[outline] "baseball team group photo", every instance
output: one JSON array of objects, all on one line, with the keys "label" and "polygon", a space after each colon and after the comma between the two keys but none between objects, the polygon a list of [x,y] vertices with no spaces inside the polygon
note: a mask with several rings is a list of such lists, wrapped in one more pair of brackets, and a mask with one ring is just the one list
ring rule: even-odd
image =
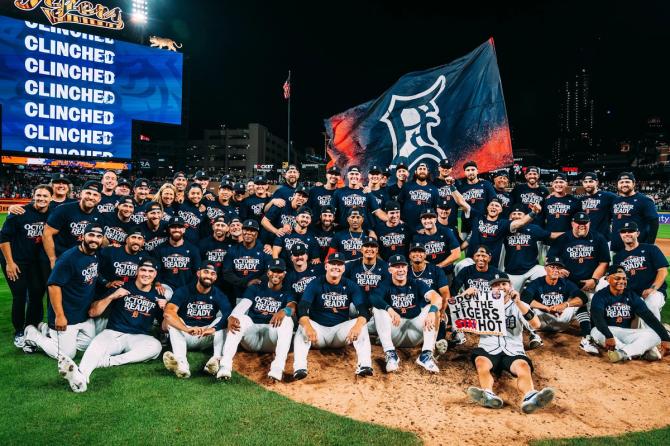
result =
[{"label": "baseball team group photo", "polygon": [[[395,7],[374,2],[324,16],[294,5],[174,4],[158,0],[59,2],[15,0],[0,8],[0,370],[5,401],[0,430],[1,443],[140,444],[524,444],[542,445],[663,444],[670,442],[670,306],[666,306],[670,247],[670,141],[660,67],[641,61],[635,75],[612,74],[625,59],[616,25],[637,18],[651,25],[670,17],[667,5],[620,6],[603,17],[601,7],[586,5],[578,20],[563,6],[544,4],[479,10],[428,5]],[[399,36],[390,37],[396,51],[365,47],[389,24],[424,28],[429,41],[410,44]],[[337,40],[322,28],[344,23],[368,27],[362,34]],[[649,45],[660,31],[636,22],[636,42]],[[343,55],[345,46],[356,70],[335,66],[322,52]],[[519,27],[535,29],[542,41],[528,43]],[[580,26],[568,39],[563,26],[571,19]],[[405,52],[401,62],[387,58]]]}]

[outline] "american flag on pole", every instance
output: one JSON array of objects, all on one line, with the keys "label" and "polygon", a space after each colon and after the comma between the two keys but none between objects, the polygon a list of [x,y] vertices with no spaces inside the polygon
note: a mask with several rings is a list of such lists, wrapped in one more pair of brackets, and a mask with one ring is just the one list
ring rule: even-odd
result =
[{"label": "american flag on pole", "polygon": [[291,90],[290,71],[289,72],[288,77],[283,86],[284,99],[288,100],[290,98]]}]

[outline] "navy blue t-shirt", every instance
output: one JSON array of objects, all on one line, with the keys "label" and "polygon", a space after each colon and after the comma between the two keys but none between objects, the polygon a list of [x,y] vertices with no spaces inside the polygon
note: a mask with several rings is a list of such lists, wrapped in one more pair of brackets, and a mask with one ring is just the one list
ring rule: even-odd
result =
[{"label": "navy blue t-shirt", "polygon": [[289,302],[295,302],[296,300],[290,292],[284,289],[278,291],[270,289],[267,282],[257,285],[253,285],[247,288],[242,298],[252,302],[247,314],[255,324],[268,324],[275,313],[286,307]]},{"label": "navy blue t-shirt", "polygon": [[383,187],[378,188],[380,189],[375,190],[371,190],[370,193],[377,201],[377,204],[380,209],[383,209],[386,203],[386,202],[390,201],[390,199],[387,188]]},{"label": "navy blue t-shirt", "polygon": [[101,199],[97,206],[97,210],[99,214],[103,215],[108,214],[115,214],[117,210],[116,206],[119,201],[121,197],[115,194],[108,195],[101,193]]},{"label": "navy blue t-shirt", "polygon": [[134,212],[130,220],[134,222],[134,224],[138,225],[146,221],[146,210],[152,201],[146,200],[140,203],[133,199],[134,207]]},{"label": "navy blue t-shirt", "polygon": [[110,303],[109,310],[110,308],[109,319],[106,328],[123,333],[132,334],[141,334],[150,335],[152,330],[154,321],[162,312],[158,304],[159,294],[153,286],[149,291],[143,291],[138,289],[133,280],[122,287],[131,293],[122,298],[116,299]]},{"label": "navy blue t-shirt", "polygon": [[379,209],[377,199],[372,195],[363,191],[363,189],[353,189],[349,187],[344,187],[336,190],[333,195],[332,203],[336,209],[336,221],[343,227],[348,227],[347,218],[348,209],[355,207],[359,207],[364,217],[364,225],[371,225],[372,221],[371,217],[373,213]]},{"label": "navy blue t-shirt", "polygon": [[323,326],[330,327],[337,325],[350,319],[349,312],[350,305],[353,303],[357,308],[363,308],[367,306],[367,303],[360,288],[352,280],[342,277],[338,285],[330,284],[325,277],[320,277],[310,282],[302,296],[302,302],[306,302],[309,306],[308,315],[311,320]]},{"label": "navy blue t-shirt", "polygon": [[252,195],[244,199],[240,207],[240,214],[239,216],[241,221],[244,221],[248,219],[253,219],[260,223],[264,214],[264,208],[266,204],[270,201],[270,197],[261,198],[256,195]]},{"label": "navy blue t-shirt", "polygon": [[271,199],[280,198],[286,201],[286,206],[289,206],[292,199],[295,191],[295,187],[290,186],[286,184],[284,184],[275,190]]},{"label": "navy blue t-shirt", "polygon": [[217,317],[217,313],[221,312],[221,319],[215,326],[217,331],[227,326],[227,320],[232,310],[230,303],[225,294],[215,287],[211,287],[207,293],[201,293],[197,290],[195,281],[176,289],[169,303],[178,306],[177,314],[187,326],[196,327],[203,327],[210,326]]},{"label": "navy blue t-shirt", "polygon": [[[291,227],[295,224],[295,219],[297,215],[297,210],[292,207],[291,203],[287,203],[283,208],[272,205],[265,215],[265,217],[275,228],[280,229],[284,226],[287,225]],[[263,243],[270,244],[274,242],[276,235],[263,229],[262,232],[262,239]]]},{"label": "navy blue t-shirt", "polygon": [[295,297],[298,303],[301,299],[303,294],[308,284],[318,277],[322,277],[326,273],[322,264],[308,266],[308,267],[305,271],[299,272],[292,269],[288,271],[284,282],[285,286],[289,288]]},{"label": "navy blue t-shirt", "polygon": [[557,197],[552,195],[546,198],[542,213],[544,220],[544,228],[551,232],[566,232],[571,230],[571,223],[573,215],[580,210],[581,204],[579,200],[572,195],[569,194],[563,197]]},{"label": "navy blue t-shirt", "polygon": [[167,242],[168,237],[167,232],[167,222],[161,221],[158,227],[154,230],[150,229],[146,222],[141,225],[141,229],[144,236],[145,243],[143,248],[148,252],[152,252],[159,246]]},{"label": "navy blue t-shirt", "polygon": [[351,232],[347,230],[343,230],[335,233],[331,241],[331,247],[337,251],[343,253],[347,262],[360,258],[362,255],[361,251],[363,243],[363,238],[367,235],[367,231],[361,232]]},{"label": "navy blue t-shirt", "polygon": [[610,256],[608,244],[602,235],[591,231],[584,238],[576,238],[570,230],[557,238],[548,253],[548,257],[560,257],[570,274],[567,278],[581,287],[580,280],[584,280],[592,278],[593,272],[601,262],[610,263]]},{"label": "navy blue t-shirt", "polygon": [[648,238],[655,237],[655,234],[649,234],[649,224],[651,221],[658,220],[658,213],[654,202],[646,196],[638,192],[629,197],[625,197],[617,195],[612,202],[612,232],[611,249],[616,252],[623,249],[623,243],[619,235],[619,229],[627,222],[635,222],[638,226],[640,232],[639,239],[640,243],[647,243],[652,241]]},{"label": "navy blue t-shirt", "polygon": [[209,227],[209,222],[206,213],[202,212],[190,202],[186,201],[180,205],[177,215],[183,219],[186,225],[186,229],[184,235],[184,239],[192,244],[197,245],[202,235],[206,233],[206,227]]},{"label": "navy blue t-shirt", "polygon": [[307,204],[312,210],[312,211],[315,216],[320,215],[322,207],[327,206],[332,206],[333,204],[332,198],[334,193],[337,189],[329,190],[322,186],[316,186],[311,188],[309,192],[309,196]]},{"label": "navy blue t-shirt", "polygon": [[491,266],[488,267],[487,271],[478,271],[475,265],[470,265],[463,268],[455,277],[451,287],[451,291],[452,295],[460,294],[461,288],[464,290],[472,287],[476,288],[479,292],[485,292],[490,291],[489,281],[502,274],[500,270]]},{"label": "navy blue t-shirt", "polygon": [[[231,198],[228,205],[223,205],[218,199],[213,201],[207,200],[203,200],[203,204],[207,208],[205,213],[208,220],[207,224],[208,224],[215,219],[221,216],[223,216],[229,221],[235,218],[239,218],[240,216],[235,203]],[[260,221],[260,218],[257,220]]]},{"label": "navy blue t-shirt", "polygon": [[[412,240],[412,243],[422,243],[426,252],[426,260],[431,263],[436,264],[440,263],[450,255],[452,250],[457,248],[460,246],[451,229],[445,228],[443,230],[439,230],[434,234],[415,234]],[[447,267],[445,272],[448,273],[453,270],[453,264]]]},{"label": "navy blue t-shirt", "polygon": [[545,277],[540,277],[528,283],[523,293],[524,299],[530,305],[530,301],[534,300],[546,306],[552,306],[564,303],[575,297],[584,298],[580,289],[572,282],[560,277],[555,285],[548,284]]},{"label": "navy blue t-shirt", "polygon": [[209,236],[200,240],[198,247],[203,261],[208,261],[215,262],[220,275],[220,269],[223,264],[224,259],[231,246],[231,241],[225,237],[223,241],[216,240],[213,236]]},{"label": "navy blue t-shirt", "polygon": [[537,241],[548,241],[552,233],[534,224],[530,224],[526,226],[518,229],[515,233],[507,235],[504,240],[505,253],[504,268],[508,274],[517,275],[525,274],[534,266],[539,264],[539,255]]},{"label": "navy blue t-shirt", "polygon": [[[42,249],[42,238],[44,226],[49,216],[49,208],[43,213],[36,210],[32,204],[28,204],[22,207],[26,212],[22,215],[9,214],[0,232],[0,243],[9,242],[14,262],[18,264],[29,264],[35,262]],[[2,254],[0,251],[0,258]]]},{"label": "navy blue t-shirt", "polygon": [[604,236],[608,242],[611,238],[611,229],[610,231],[611,222],[612,202],[616,198],[616,194],[606,191],[601,190],[592,195],[585,195],[580,197],[581,205],[581,210],[589,215],[590,221],[590,228]]},{"label": "navy blue t-shirt", "polygon": [[78,245],[83,237],[85,228],[90,223],[100,221],[100,217],[95,208],[89,213],[83,212],[80,207],[79,202],[71,202],[56,207],[50,214],[47,220],[47,224],[60,232],[54,236],[55,252],[57,257],[68,249]]},{"label": "navy blue t-shirt", "polygon": [[609,327],[631,328],[633,318],[638,315],[649,311],[649,310],[642,298],[630,289],[626,289],[621,295],[615,296],[611,294],[609,286],[598,291],[593,295],[591,303],[591,315],[598,313],[604,314],[607,325]]},{"label": "navy blue t-shirt", "polygon": [[[496,197],[496,193],[491,183],[485,180],[479,179],[478,183],[470,184],[465,181],[457,182],[457,188],[465,200],[478,215],[484,215],[489,202]],[[464,221],[470,222],[474,216],[471,213],[470,218],[465,218]]]},{"label": "navy blue t-shirt", "polygon": [[[47,285],[58,285],[61,289],[63,310],[69,325],[74,325],[85,321],[89,318],[88,313],[89,308],[95,297],[99,260],[97,254],[87,255],[80,251],[80,247],[76,246],[64,252],[58,259],[47,281]],[[55,315],[49,299],[48,310],[48,322],[50,327],[54,328]]]},{"label": "navy blue t-shirt", "polygon": [[401,212],[402,219],[409,229],[421,229],[420,213],[427,208],[435,209],[439,201],[439,193],[436,187],[432,184],[420,185],[415,181],[411,181],[404,185],[397,200],[400,202],[402,207]]},{"label": "navy blue t-shirt", "polygon": [[503,209],[500,216],[504,218],[509,218],[510,210],[512,202],[511,198],[511,194],[505,190],[499,190],[494,188],[496,193],[496,197],[501,201]]},{"label": "navy blue t-shirt", "polygon": [[394,309],[401,317],[410,319],[419,315],[423,307],[430,301],[426,299],[426,294],[431,291],[430,287],[420,280],[409,278],[403,286],[393,284],[390,280],[383,283],[373,292],[370,298],[372,304],[378,309],[387,310],[389,307]]},{"label": "navy blue t-shirt", "polygon": [[510,220],[498,217],[496,220],[491,220],[485,216],[478,216],[475,211],[471,221],[471,237],[468,245],[467,256],[472,258],[478,246],[483,245],[490,249],[492,258],[490,264],[496,266],[499,264],[503,243],[506,236],[512,233],[510,228],[511,224]]},{"label": "navy blue t-shirt", "polygon": [[[520,204],[525,206],[525,213],[531,212],[529,205],[532,204],[539,204],[544,210],[544,202],[550,191],[545,187],[541,185],[535,188],[530,187],[526,182],[521,184],[517,184],[512,191],[511,196],[513,204]],[[533,223],[542,226],[542,221],[541,214],[534,219]]]},{"label": "navy blue t-shirt", "polygon": [[130,229],[136,225],[132,220],[125,222],[120,219],[116,213],[109,213],[101,215],[101,223],[104,227],[104,235],[110,243],[115,246],[120,246],[124,244]]},{"label": "navy blue t-shirt", "polygon": [[185,240],[182,245],[177,247],[172,246],[168,241],[155,249],[152,254],[161,264],[161,268],[158,275],[158,282],[169,285],[173,290],[187,284],[191,283],[195,278],[201,263],[201,258],[200,253],[197,247]]},{"label": "navy blue t-shirt", "polygon": [[407,256],[410,242],[410,239],[407,227],[403,222],[393,227],[389,227],[385,222],[378,222],[374,229],[379,245],[379,256],[386,261],[391,255],[400,255]]},{"label": "navy blue t-shirt", "polygon": [[[658,247],[654,245],[644,243],[632,250],[628,251],[624,249],[616,253],[612,263],[615,265],[621,265],[626,271],[628,275],[627,287],[639,294],[652,285],[656,277],[657,270],[661,268],[668,268],[669,264],[666,258]],[[666,280],[657,291],[665,294],[666,288]]]},{"label": "navy blue t-shirt", "polygon": [[[269,264],[271,260],[271,256],[267,255],[263,250],[263,246],[257,242],[255,246],[248,250],[242,243],[232,246],[224,258],[222,271],[233,271],[235,275],[248,281],[265,275]],[[231,291],[235,298],[241,297],[243,290],[233,289]]]},{"label": "navy blue t-shirt", "polygon": [[313,228],[312,232],[319,245],[320,249],[320,259],[323,261],[325,258],[331,245],[332,239],[335,233],[334,226],[328,231],[324,230],[321,225],[318,225]]},{"label": "navy blue t-shirt", "polygon": [[388,270],[388,265],[384,260],[377,259],[374,266],[368,266],[363,264],[363,259],[361,258],[346,264],[345,276],[353,281],[368,295],[372,291],[378,287],[384,282],[390,280],[390,276]]},{"label": "navy blue t-shirt", "polygon": [[276,237],[274,241],[273,246],[281,247],[280,257],[284,259],[287,263],[290,262],[291,250],[295,245],[302,244],[306,249],[310,260],[320,258],[320,247],[318,242],[309,229],[305,234],[300,234],[294,231],[281,237]]},{"label": "navy blue t-shirt", "polygon": [[431,289],[437,292],[444,287],[449,286],[448,278],[443,269],[439,268],[435,265],[431,263],[426,263],[424,269],[420,272],[415,272],[410,264],[408,275],[414,279],[422,281]]},{"label": "navy blue t-shirt", "polygon": [[128,254],[123,246],[119,247],[108,246],[99,251],[98,255],[99,259],[99,276],[98,281],[103,285],[109,282],[117,280],[121,280],[125,282],[130,282],[136,277],[139,264],[144,260],[150,257],[148,253],[142,250],[135,254]]},{"label": "navy blue t-shirt", "polygon": [[453,228],[457,228],[458,224],[458,215],[459,207],[453,198],[451,194],[451,186],[447,184],[445,180],[438,178],[436,178],[433,182],[437,189],[441,200],[446,200],[449,204],[449,208],[451,211],[449,215],[448,222],[448,226]]}]

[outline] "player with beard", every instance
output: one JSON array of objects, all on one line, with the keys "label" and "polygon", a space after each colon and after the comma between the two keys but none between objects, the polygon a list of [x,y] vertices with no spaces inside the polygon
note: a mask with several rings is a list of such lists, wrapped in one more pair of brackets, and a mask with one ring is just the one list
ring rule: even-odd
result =
[{"label": "player with beard", "polygon": [[364,229],[365,222],[363,210],[357,207],[348,209],[348,214],[347,221],[348,225],[346,229],[336,232],[332,239],[328,254],[329,255],[336,252],[342,252],[347,262],[354,260],[362,256],[361,250],[364,237],[374,235]]},{"label": "player with beard", "polygon": [[308,206],[304,205],[297,211],[293,227],[290,233],[279,237],[276,237],[273,244],[272,253],[273,258],[282,258],[286,261],[290,261],[290,251],[292,247],[298,244],[305,245],[309,254],[312,264],[316,264],[321,262],[320,255],[320,247],[316,239],[310,230],[310,226],[312,219],[312,214],[311,210]]},{"label": "player with beard", "polygon": [[378,222],[373,229],[380,243],[379,250],[380,257],[385,260],[392,255],[406,255],[409,244],[409,233],[405,224],[401,220],[401,209],[400,204],[396,201],[387,201],[385,205],[385,211],[389,219],[385,222]]},{"label": "player with beard", "polygon": [[200,186],[203,191],[203,204],[215,200],[213,193],[209,189],[210,178],[208,174],[204,171],[200,170],[195,173],[193,177],[193,183],[200,185]]},{"label": "player with beard", "polygon": [[48,277],[48,264],[39,257],[42,250],[42,233],[49,214],[50,203],[53,191],[49,185],[41,184],[34,188],[31,202],[23,206],[23,215],[9,215],[5,221],[0,232],[0,263],[12,296],[12,322],[15,331],[14,344],[17,348],[24,348],[24,329],[25,325],[37,326],[43,319],[43,297],[46,290],[46,277]]},{"label": "player with beard", "polygon": [[312,229],[312,231],[320,247],[320,256],[321,261],[324,261],[332,241],[335,231],[334,221],[335,217],[335,209],[331,206],[324,206],[320,211],[320,215],[318,220]]},{"label": "player with beard", "polygon": [[179,205],[175,200],[177,192],[175,186],[169,183],[164,183],[158,190],[154,196],[153,201],[146,206],[150,206],[154,203],[158,203],[162,206],[163,216],[162,218],[167,224],[177,212]]},{"label": "player with beard", "polygon": [[421,229],[420,216],[423,209],[428,208],[435,208],[440,198],[438,190],[431,182],[428,166],[425,162],[419,162],[415,170],[413,180],[403,186],[397,200],[402,206],[401,214],[404,222],[409,230]]},{"label": "player with beard", "polygon": [[134,182],[133,189],[133,196],[134,212],[132,218],[133,224],[140,224],[146,220],[145,209],[149,202],[148,195],[150,191],[150,186],[149,181],[145,178],[139,178]]},{"label": "player with beard", "polygon": [[146,213],[147,220],[140,225],[145,241],[144,248],[147,252],[151,253],[159,246],[167,241],[167,228],[168,222],[164,221],[163,216],[163,210],[160,204],[155,202],[152,202],[147,206]]},{"label": "player with beard", "polygon": [[291,261],[289,269],[286,276],[285,285],[291,288],[291,290],[297,302],[299,302],[305,289],[310,282],[316,278],[323,276],[325,271],[322,264],[312,265],[308,264],[308,254],[306,246],[302,244],[296,244],[291,249]]},{"label": "player with beard", "polygon": [[501,275],[501,271],[497,268],[491,265],[491,261],[492,255],[489,247],[485,245],[476,246],[472,257],[474,263],[463,268],[456,275],[451,285],[451,295],[457,295],[462,293],[471,294],[478,292],[485,292],[490,291],[489,282],[497,275]]},{"label": "player with beard", "polygon": [[163,355],[163,361],[166,369],[174,373],[179,378],[189,378],[191,374],[187,356],[187,350],[201,350],[213,348],[212,356],[205,365],[204,370],[211,375],[216,375],[219,369],[219,364],[225,338],[224,330],[227,326],[231,308],[228,297],[217,288],[213,286],[217,279],[216,266],[211,262],[205,261],[198,269],[195,281],[184,285],[176,290],[164,311],[164,319],[169,327],[169,335],[172,351],[166,351]]},{"label": "player with beard", "polygon": [[[447,232],[451,232],[460,245],[463,243],[458,230],[458,218],[452,220],[452,215],[458,216],[458,206],[451,195],[449,200],[443,199],[439,201],[436,210],[437,217],[436,226],[438,231]],[[453,210],[453,205],[456,205],[456,210]]]},{"label": "player with beard", "polygon": [[[370,305],[369,297],[373,291],[390,278],[388,271],[388,266],[385,261],[378,258],[379,247],[377,240],[371,237],[365,237],[361,249],[363,256],[346,264],[345,276],[358,285],[362,291],[367,305]],[[369,324],[369,328],[373,331],[374,325]]]},{"label": "player with beard", "polygon": [[429,262],[444,270],[445,274],[449,275],[453,273],[454,263],[460,258],[461,252],[459,244],[453,232],[448,228],[438,229],[436,224],[437,220],[437,215],[433,209],[424,209],[419,217],[423,228],[416,234],[412,237],[412,243],[419,243],[423,245]]},{"label": "player with beard", "polygon": [[409,173],[406,160],[403,159],[398,161],[395,168],[396,183],[388,187],[388,192],[390,200],[397,200],[402,188],[408,180]]},{"label": "player with beard", "polygon": [[130,228],[136,226],[131,219],[134,212],[134,204],[132,199],[128,197],[123,197],[119,199],[116,209],[116,212],[112,213],[102,214],[100,220],[101,223],[105,229],[105,235],[106,243],[118,247],[123,245]]},{"label": "player with beard", "polygon": [[184,236],[186,229],[184,220],[180,217],[173,217],[167,228],[168,234],[168,241],[155,248],[152,254],[161,264],[158,275],[158,280],[165,289],[165,295],[168,300],[176,289],[193,281],[200,266],[201,258],[199,250],[196,246],[185,240]]},{"label": "player with beard", "polygon": [[[341,348],[353,343],[357,356],[357,367],[354,373],[358,376],[372,376],[370,339],[366,325],[369,319],[369,315],[363,294],[356,284],[343,276],[345,259],[342,253],[334,253],[329,256],[325,265],[326,274],[312,281],[307,287],[298,306],[299,327],[294,338],[294,380],[300,380],[307,377],[307,359],[310,348]],[[356,305],[359,315],[355,318],[350,318],[350,304]]]},{"label": "player with beard", "polygon": [[[537,204],[543,207],[545,198],[549,195],[549,190],[540,184],[540,168],[533,166],[531,166],[526,169],[525,175],[526,183],[517,183],[511,194],[513,204],[520,204],[526,206],[525,212],[528,213],[532,210],[528,207],[532,204]],[[539,215],[533,223],[537,224],[541,224],[541,219]]]},{"label": "player with beard", "polygon": [[611,239],[611,231],[610,227],[611,223],[612,201],[616,198],[616,194],[608,191],[600,190],[598,178],[596,174],[592,172],[584,172],[581,182],[586,194],[580,197],[581,205],[581,210],[589,215],[592,229],[605,237],[609,242]]},{"label": "player with beard", "polygon": [[[635,178],[633,174],[629,172],[623,172],[618,176],[617,183],[617,188],[618,194],[612,202],[612,234],[618,234],[621,227],[628,222],[635,222],[640,232],[639,239],[642,243],[654,244],[656,239],[659,226],[659,219],[657,210],[653,200],[641,193],[635,191]],[[617,252],[623,249],[623,243],[620,237],[612,237],[611,250]]]},{"label": "player with beard", "polygon": [[125,178],[120,178],[118,181],[117,187],[115,189],[115,194],[119,197],[123,197],[130,196],[131,192],[131,183]]},{"label": "player with beard", "polygon": [[[41,326],[39,331],[34,325],[28,325],[25,330],[25,339],[24,352],[31,353],[40,349],[54,359],[62,355],[73,358],[78,350],[82,351],[87,348],[95,333],[95,325],[93,319],[89,317],[88,310],[95,297],[96,285],[98,274],[98,257],[97,252],[103,240],[103,229],[100,223],[87,223],[83,231],[82,241],[77,245],[65,251],[58,259],[47,282],[49,298],[48,311],[48,326]],[[94,203],[91,208],[96,208]]]},{"label": "player with beard", "polygon": [[[440,198],[437,205],[438,213],[438,226],[449,226],[460,239],[460,236],[458,229],[458,205],[453,199],[451,195],[455,181],[452,175],[453,166],[449,160],[441,160],[438,166],[438,177],[432,181],[438,191]],[[444,217],[440,215],[440,208],[449,213]]]},{"label": "player with beard", "polygon": [[551,185],[552,189],[550,195],[545,199],[543,217],[544,221],[542,226],[549,232],[562,234],[570,230],[570,226],[573,215],[580,210],[581,204],[578,199],[568,192],[568,188],[567,177],[561,173],[557,173],[554,177]]},{"label": "player with beard", "polygon": [[114,214],[119,198],[115,193],[115,190],[118,184],[118,178],[117,173],[111,170],[106,170],[101,179],[102,188],[101,195],[101,199],[97,207],[98,212],[102,215],[107,214]]},{"label": "player with beard", "polygon": [[282,381],[284,368],[291,345],[294,324],[291,316],[297,310],[296,301],[293,295],[285,289],[284,280],[286,273],[286,263],[281,259],[273,259],[268,268],[267,277],[262,283],[248,288],[240,301],[235,307],[228,319],[228,328],[217,378],[227,380],[231,379],[233,359],[240,343],[245,350],[255,352],[275,353],[275,357],[270,366],[268,377],[275,381]]},{"label": "player with beard", "polygon": [[461,225],[461,236],[464,240],[474,226],[473,217],[486,214],[486,209],[491,200],[496,197],[496,193],[491,183],[478,177],[478,168],[476,162],[472,161],[464,163],[463,168],[465,175],[465,180],[457,184],[457,190],[474,211],[473,213],[463,218]]},{"label": "player with beard", "polygon": [[254,219],[260,224],[264,214],[264,207],[270,200],[268,193],[268,183],[265,177],[259,175],[254,178],[254,191],[246,198],[245,198],[240,208],[239,216],[241,220]]},{"label": "player with beard", "polygon": [[[274,193],[272,197],[272,205],[280,207],[286,206],[291,201],[292,197],[296,190],[300,176],[300,172],[296,164],[289,164],[284,176],[285,183],[278,188]],[[280,200],[283,200],[283,204]]]},{"label": "player with beard", "polygon": [[185,222],[186,226],[185,239],[196,246],[202,237],[206,235],[209,221],[207,215],[205,207],[202,203],[203,192],[200,185],[193,183],[186,188],[186,197],[183,203],[179,207],[177,214]]},{"label": "player with beard", "polygon": [[372,194],[366,193],[362,187],[361,180],[361,174],[359,166],[351,166],[347,173],[348,185],[335,191],[333,195],[332,202],[337,212],[336,219],[341,228],[347,227],[348,211],[354,207],[358,208],[367,225],[372,225],[371,215],[373,215],[383,221],[388,220],[385,212],[378,207],[377,200]]},{"label": "player with beard", "polygon": [[235,210],[235,204],[232,199],[233,195],[233,186],[232,182],[221,180],[218,191],[218,197],[216,200],[208,201],[205,203],[207,217],[210,222],[218,216],[223,216],[229,221],[234,215],[239,217],[239,213]]},{"label": "player with beard", "polygon": [[492,173],[493,184],[496,195],[501,204],[503,208],[501,215],[504,218],[509,218],[511,203],[511,194],[506,190],[509,186],[509,178],[508,174],[506,170],[500,170]]},{"label": "player with beard", "polygon": [[110,315],[108,327],[94,338],[86,350],[78,367],[68,356],[59,356],[59,374],[68,381],[72,390],[78,394],[86,391],[92,373],[96,368],[117,366],[125,364],[144,362],[157,358],[161,350],[161,343],[150,335],[154,322],[166,302],[158,295],[153,283],[157,273],[158,264],[152,259],[147,259],[140,264],[136,279],[126,284],[105,298],[94,302],[89,311],[89,316],[94,317],[107,311]]},{"label": "player with beard", "polygon": [[185,190],[188,184],[188,181],[183,171],[178,171],[173,175],[173,179],[172,183],[176,190],[175,202],[179,204],[183,203],[185,195]]},{"label": "player with beard", "polygon": [[111,246],[101,249],[99,253],[99,268],[98,285],[104,288],[103,295],[109,294],[110,290],[118,288],[122,286],[136,277],[137,269],[138,265],[145,259],[150,257],[148,253],[144,250],[144,238],[141,227],[137,226],[130,229],[123,246],[115,247]]},{"label": "player with beard", "polygon": [[87,224],[98,221],[100,217],[97,211],[97,205],[100,200],[100,191],[102,187],[100,183],[95,181],[88,181],[82,186],[80,202],[67,203],[57,207],[49,216],[43,234],[43,243],[44,249],[52,269],[58,256],[67,250],[78,245],[84,233],[84,229]]},{"label": "player with beard", "polygon": [[374,165],[370,167],[368,174],[368,185],[364,190],[372,194],[376,198],[379,209],[384,209],[385,205],[390,199],[388,192],[385,188],[382,187],[382,170],[378,165]]},{"label": "player with beard", "polygon": [[221,269],[225,257],[231,246],[231,241],[227,236],[229,231],[229,227],[224,216],[217,216],[212,223],[212,235],[211,235],[200,240],[198,245],[202,260],[205,261],[213,262],[217,268],[217,272],[220,283],[224,275]]},{"label": "player with beard", "polygon": [[262,240],[264,244],[272,245],[274,239],[290,233],[295,222],[295,218],[298,210],[306,204],[309,195],[307,190],[304,186],[300,185],[293,189],[291,189],[293,192],[288,206],[279,207],[273,204],[261,220],[261,225],[265,231],[262,235]]}]

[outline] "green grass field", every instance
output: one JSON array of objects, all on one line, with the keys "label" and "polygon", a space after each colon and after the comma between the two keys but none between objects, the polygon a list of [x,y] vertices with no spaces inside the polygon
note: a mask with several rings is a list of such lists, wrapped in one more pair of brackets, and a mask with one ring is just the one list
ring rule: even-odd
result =
[{"label": "green grass field", "polygon": [[[0,374],[4,382],[0,390],[0,401],[6,401],[0,408],[0,445],[62,443],[77,445],[104,444],[108,445],[145,444],[229,444],[252,445],[313,444],[344,445],[375,445],[417,444],[421,441],[414,434],[356,421],[289,400],[238,375],[229,383],[220,383],[198,372],[189,380],[178,380],[167,372],[160,361],[95,371],[86,394],[73,394],[57,373],[56,362],[41,354],[25,355],[12,346],[13,331],[10,319],[11,297],[4,275],[0,280]],[[563,440],[538,442],[537,445],[617,445],[621,444],[670,445],[670,428],[650,432],[627,435],[616,438]],[[201,368],[208,357],[203,353],[189,353],[189,360],[193,371]],[[670,320],[670,304],[664,308],[664,320]],[[4,220],[4,215],[0,215],[0,225]]]}]

